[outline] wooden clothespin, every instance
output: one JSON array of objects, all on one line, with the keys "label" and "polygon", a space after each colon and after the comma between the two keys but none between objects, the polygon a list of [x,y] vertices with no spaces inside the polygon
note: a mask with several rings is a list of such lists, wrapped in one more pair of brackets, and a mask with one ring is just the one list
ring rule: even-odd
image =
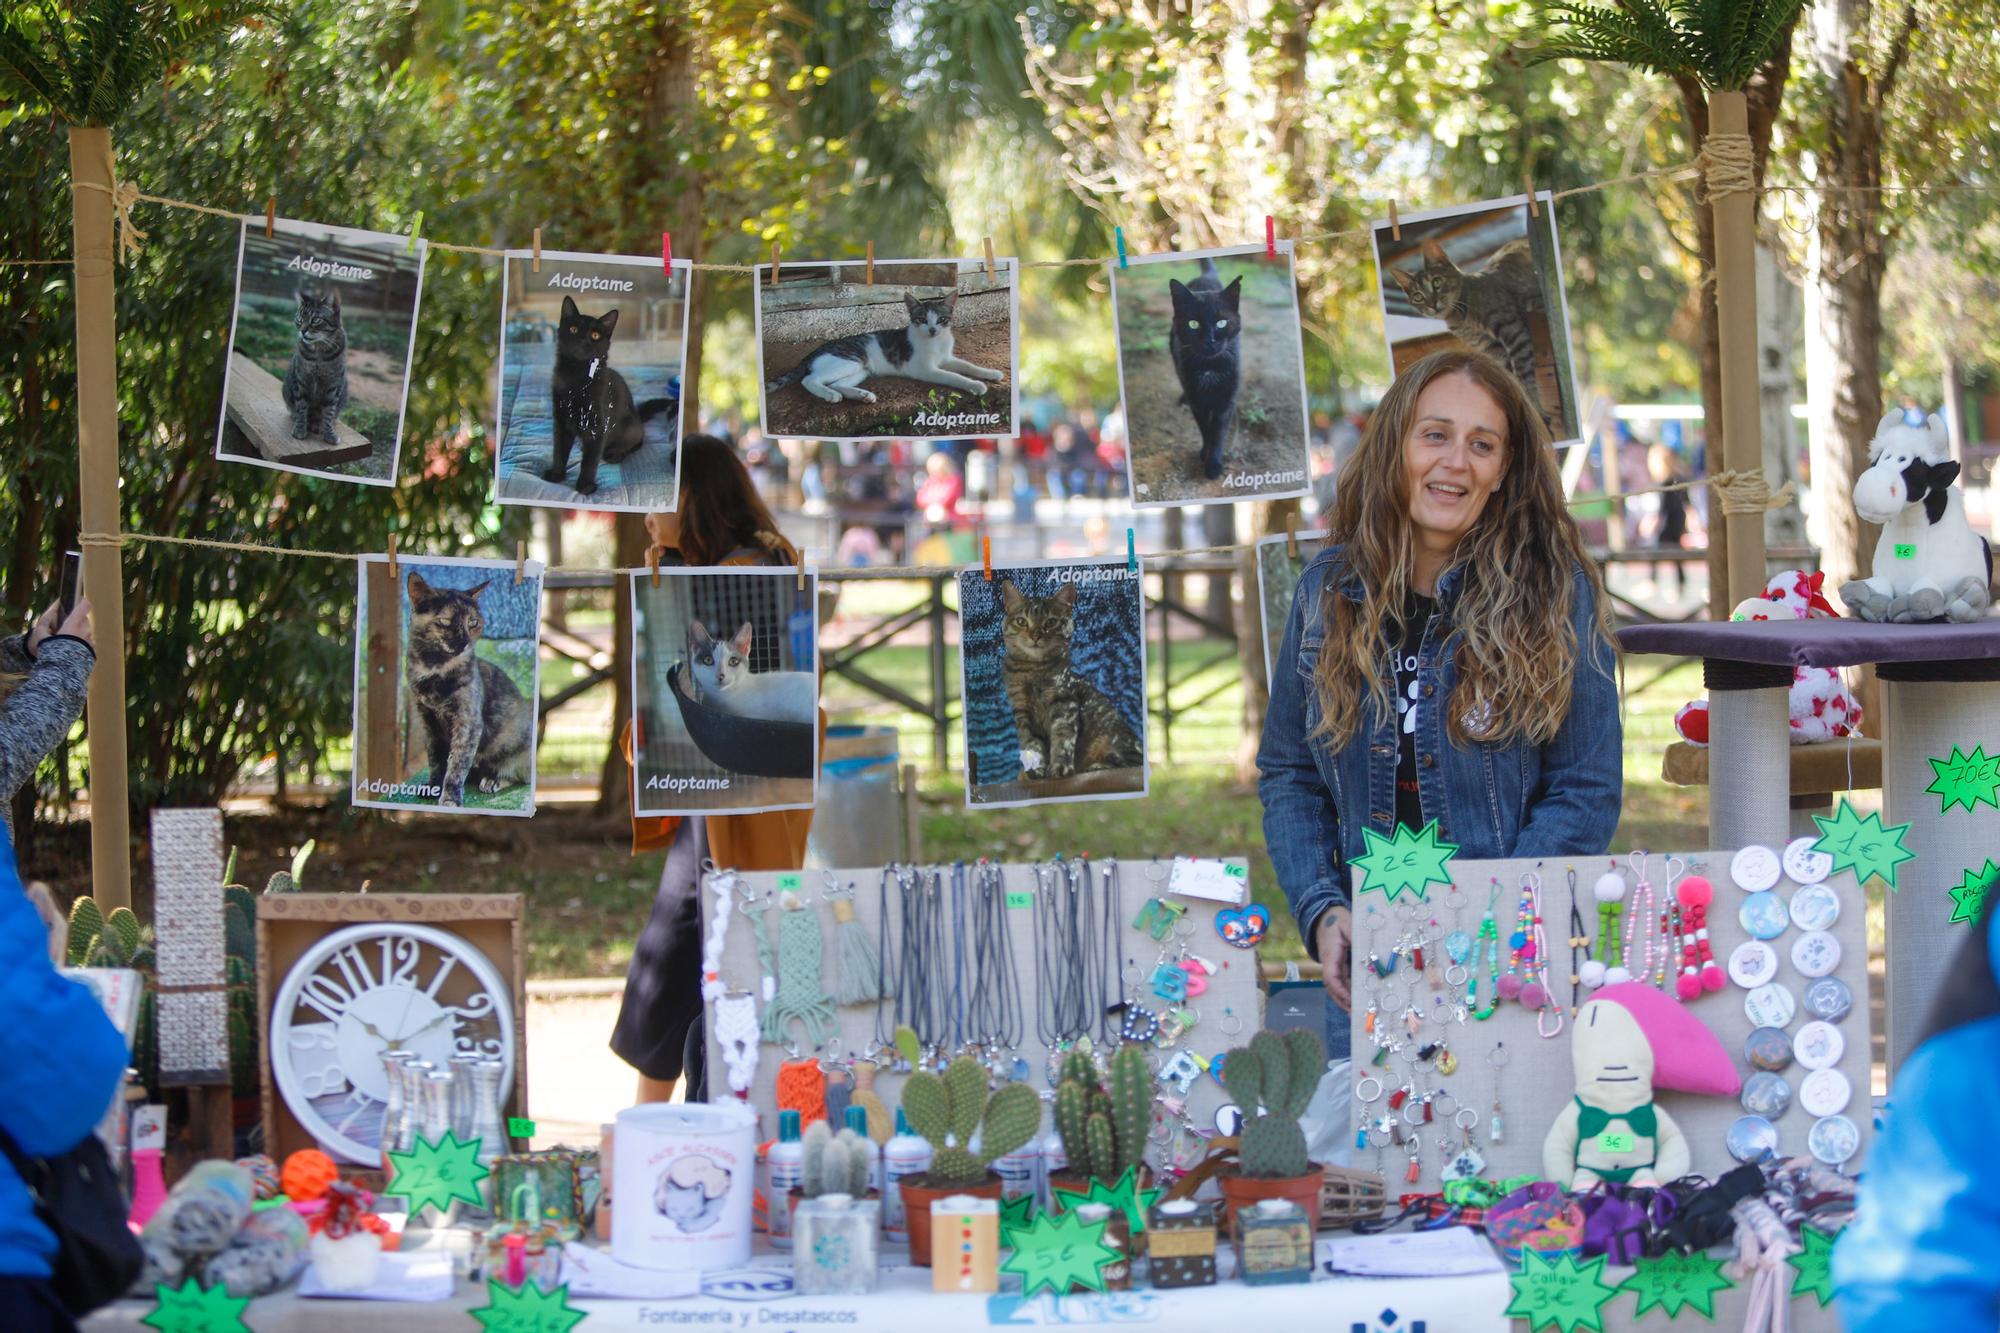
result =
[{"label": "wooden clothespin", "polygon": [[796,589],[801,592],[805,591],[806,583],[805,551],[801,550],[795,567],[796,579]]},{"label": "wooden clothespin", "polygon": [[1300,553],[1297,536],[1298,528],[1298,515],[1294,512],[1286,514],[1287,552],[1290,558],[1297,559]]},{"label": "wooden clothespin", "polygon": [[541,271],[542,253],[542,228],[535,227],[532,234],[532,272],[538,275]]},{"label": "wooden clothespin", "polygon": [[425,213],[422,209],[416,213],[406,248],[406,253],[414,253],[415,247],[421,235]]},{"label": "wooden clothespin", "polygon": [[650,573],[651,585],[655,588],[659,588],[659,566],[660,548],[656,546],[649,546],[647,560],[648,568]]},{"label": "wooden clothespin", "polygon": [[866,244],[866,254],[865,281],[867,285],[874,285],[875,251],[874,242],[870,239]]},{"label": "wooden clothespin", "polygon": [[774,240],[771,244],[771,285],[775,287],[780,279],[780,244]]},{"label": "wooden clothespin", "polygon": [[398,540],[395,533],[391,532],[387,538],[387,561],[389,574],[392,581],[399,578],[398,551]]},{"label": "wooden clothespin", "polygon": [[662,231],[662,252],[663,272],[671,279],[673,256],[670,231]]},{"label": "wooden clothespin", "polygon": [[514,577],[514,581],[517,586],[525,580],[526,540],[517,540],[517,558]]},{"label": "wooden clothespin", "polygon": [[989,281],[995,280],[996,276],[995,258],[993,245],[990,236],[983,239],[986,275]]},{"label": "wooden clothespin", "polygon": [[267,202],[265,232],[267,240],[275,237],[275,195],[268,195]]},{"label": "wooden clothespin", "polygon": [[1530,217],[1534,218],[1540,216],[1536,198],[1536,188],[1532,168],[1524,172],[1524,181],[1526,189],[1527,205]]},{"label": "wooden clothespin", "polygon": [[1265,219],[1266,245],[1267,258],[1275,260],[1278,256],[1276,243],[1275,220],[1274,215],[1266,215]]},{"label": "wooden clothespin", "polygon": [[1139,565],[1136,550],[1135,530],[1128,526],[1127,535],[1128,570],[1135,574],[1139,572]]},{"label": "wooden clothespin", "polygon": [[982,553],[984,576],[985,581],[990,583],[993,577],[991,563],[991,545],[990,534],[982,534]]},{"label": "wooden clothespin", "polygon": [[1392,239],[1400,241],[1402,236],[1398,211],[1396,200],[1392,197],[1388,202],[1388,206]]}]

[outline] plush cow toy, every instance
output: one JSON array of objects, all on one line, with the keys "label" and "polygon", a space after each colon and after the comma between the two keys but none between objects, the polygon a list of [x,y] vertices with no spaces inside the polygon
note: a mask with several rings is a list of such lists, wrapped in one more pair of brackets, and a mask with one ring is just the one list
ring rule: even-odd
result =
[{"label": "plush cow toy", "polygon": [[1884,416],[1870,447],[1871,466],[1854,484],[1853,501],[1858,517],[1883,526],[1874,555],[1872,577],[1846,583],[1839,591],[1851,614],[1859,619],[1878,622],[1976,621],[1987,615],[1993,562],[1989,545],[1969,527],[1960,492],[1951,486],[1961,467],[1949,458],[1947,428],[1936,414],[1922,428],[1905,425],[1900,410]]},{"label": "plush cow toy", "polygon": [[[1858,735],[1863,715],[1859,702],[1846,687],[1838,670],[1830,667],[1796,667],[1790,693],[1790,736],[1793,744],[1807,744]],[[1838,617],[1822,593],[1824,574],[1790,570],[1774,575],[1761,598],[1748,599],[1733,610],[1731,620],[1775,620]],[[1686,741],[1705,746],[1709,740],[1708,701],[1699,699],[1684,706],[1675,717],[1675,728]]]}]

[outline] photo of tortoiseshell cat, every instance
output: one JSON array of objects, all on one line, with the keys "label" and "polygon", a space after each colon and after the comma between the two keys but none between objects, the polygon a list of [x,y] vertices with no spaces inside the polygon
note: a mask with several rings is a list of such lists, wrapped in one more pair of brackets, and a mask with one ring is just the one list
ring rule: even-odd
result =
[{"label": "photo of tortoiseshell cat", "polygon": [[1030,598],[1010,581],[1003,581],[1003,679],[1019,740],[1023,776],[1029,779],[1060,779],[1095,771],[1130,767],[1141,762],[1144,753],[1137,737],[1105,693],[1071,666],[1071,652],[1078,588],[1066,582],[1052,595]]},{"label": "photo of tortoiseshell cat", "polygon": [[405,576],[410,608],[406,674],[429,760],[426,784],[440,787],[437,805],[463,806],[468,782],[479,792],[491,794],[529,781],[535,712],[503,668],[474,652],[486,626],[478,602],[486,582],[462,591],[433,587],[417,572]]}]

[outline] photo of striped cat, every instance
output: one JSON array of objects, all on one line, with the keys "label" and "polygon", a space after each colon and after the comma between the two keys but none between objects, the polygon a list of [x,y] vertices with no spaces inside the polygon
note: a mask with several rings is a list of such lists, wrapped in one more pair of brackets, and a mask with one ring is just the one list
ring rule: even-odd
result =
[{"label": "photo of striped cat", "polygon": [[1579,417],[1559,248],[1551,196],[1542,191],[1531,214],[1526,196],[1401,216],[1397,223],[1376,222],[1372,231],[1393,375],[1439,349],[1463,345],[1491,355],[1516,376],[1538,407],[1558,446],[1580,438]]}]

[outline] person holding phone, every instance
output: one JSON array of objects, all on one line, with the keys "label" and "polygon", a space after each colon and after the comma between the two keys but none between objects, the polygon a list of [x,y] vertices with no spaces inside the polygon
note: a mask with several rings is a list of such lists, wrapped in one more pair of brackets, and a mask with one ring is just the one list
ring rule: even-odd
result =
[{"label": "person holding phone", "polygon": [[30,781],[43,759],[55,750],[83,712],[88,679],[96,660],[88,599],[78,598],[65,615],[60,603],[50,605],[25,633],[0,639],[0,823],[12,839],[12,802],[16,792]]}]

